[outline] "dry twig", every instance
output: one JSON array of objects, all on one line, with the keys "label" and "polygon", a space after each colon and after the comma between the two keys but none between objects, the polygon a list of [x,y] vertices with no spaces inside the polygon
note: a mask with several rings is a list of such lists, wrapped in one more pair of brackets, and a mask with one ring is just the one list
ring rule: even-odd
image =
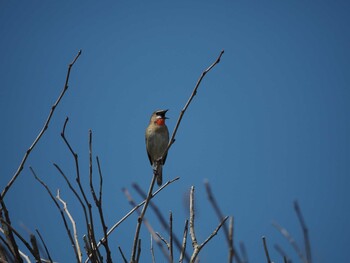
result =
[{"label": "dry twig", "polygon": [[272,225],[287,239],[294,249],[298,255],[302,262],[307,263],[308,263],[304,255],[300,249],[298,245],[295,240],[287,230],[279,225],[278,223],[274,222],[272,222]]},{"label": "dry twig", "polygon": [[72,236],[71,232],[68,226],[68,224],[64,215],[64,213],[48,186],[38,177],[32,167],[30,167],[30,169],[32,173],[35,178],[47,191],[53,201],[60,212],[60,214],[64,223],[65,228],[70,241],[73,249],[76,256],[77,262],[82,262],[80,261],[79,260],[79,256],[78,251],[75,245],[74,240]]},{"label": "dry twig", "polygon": [[262,238],[264,249],[266,256],[267,261],[268,263],[272,263],[271,258],[270,260],[269,252],[268,250],[265,236],[262,237]]},{"label": "dry twig", "polygon": [[308,263],[312,263],[311,250],[310,240],[309,237],[308,233],[308,229],[303,218],[299,205],[297,201],[295,201],[294,204],[294,208],[300,223],[303,233],[305,246],[306,258]]},{"label": "dry twig", "polygon": [[186,247],[187,240],[188,224],[188,220],[186,220],[185,223],[185,225],[183,237],[182,247],[180,255],[179,263],[182,263],[184,258]]},{"label": "dry twig", "polygon": [[[229,249],[228,260],[229,263],[233,262],[233,258],[235,257],[238,263],[241,263],[241,259],[236,251],[238,251],[234,248],[233,237],[233,217],[231,217],[229,228],[228,228],[226,224],[223,225],[223,228]],[[214,196],[209,183],[207,180],[204,182],[208,198],[220,222],[223,220],[224,216]]]},{"label": "dry twig", "polygon": [[63,206],[63,210],[67,215],[71,223],[73,230],[74,237],[75,243],[79,257],[79,262],[82,262],[82,254],[79,243],[78,235],[75,221],[73,217],[70,213],[68,209],[67,204],[60,196],[60,191],[58,188],[56,198],[61,202]]},{"label": "dry twig", "polygon": [[218,226],[212,233],[203,243],[199,244],[198,243],[195,233],[194,221],[195,216],[194,207],[194,188],[192,185],[190,193],[190,219],[189,223],[190,227],[190,234],[192,241],[192,245],[194,250],[190,261],[192,263],[194,263],[200,251],[217,233],[221,227],[226,221],[228,218],[228,216],[225,217]]},{"label": "dry twig", "polygon": [[[151,200],[150,204],[151,210],[152,208],[154,212],[161,224],[166,231],[169,231],[170,227],[168,223],[163,215],[157,206]],[[133,183],[132,185],[133,187],[144,200],[147,196],[146,194],[137,183]],[[180,252],[182,249],[182,245],[180,241],[175,234],[175,233],[172,234],[173,238],[173,241],[175,245],[178,249]],[[190,259],[187,253],[185,253],[184,256],[187,262]]]},{"label": "dry twig", "polygon": [[71,69],[81,54],[82,51],[80,50],[72,62],[69,64],[65,83],[62,91],[58,98],[51,108],[50,112],[46,121],[42,129],[32,144],[26,152],[17,170],[12,178],[1,193],[0,200],[3,200],[7,192],[18,177],[23,169],[26,161],[29,155],[36,145],[47,129],[49,125],[51,119],[56,108],[64,95],[68,88],[68,85],[70,74]]}]

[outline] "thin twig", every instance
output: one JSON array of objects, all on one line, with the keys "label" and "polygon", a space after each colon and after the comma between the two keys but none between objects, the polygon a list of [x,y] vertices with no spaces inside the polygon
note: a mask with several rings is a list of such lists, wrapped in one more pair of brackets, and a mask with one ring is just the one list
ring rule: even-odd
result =
[{"label": "thin twig", "polygon": [[[5,247],[1,246],[3,251],[5,251],[2,253],[5,253],[5,258],[6,256],[7,261],[12,262],[16,261],[14,260],[15,256],[13,252],[9,243],[1,236],[0,235],[0,240],[4,243],[7,249],[6,251]],[[2,228],[1,227],[0,230],[3,234],[4,232]]]},{"label": "thin twig", "polygon": [[[61,131],[61,136],[72,155],[74,159],[75,163],[76,171],[76,181],[78,185],[81,194],[82,194],[85,204],[86,205],[82,205],[84,212],[85,219],[86,223],[87,233],[88,233],[87,237],[90,244],[94,244],[97,242],[94,240],[92,240],[91,222],[92,216],[92,209],[91,211],[92,206],[87,198],[87,197],[81,183],[80,176],[80,172],[78,155],[73,149],[67,139],[65,135],[65,132],[66,128],[69,118],[67,117],[63,126],[62,133]],[[91,248],[90,253],[88,253],[88,259],[84,262],[87,262],[92,256],[92,260],[98,262],[96,261],[101,260],[98,257],[99,252],[96,248],[92,249],[91,245],[87,246],[89,247],[85,246],[86,249]],[[69,183],[68,185],[77,197],[81,204],[82,204],[80,197],[78,197],[75,190],[73,191],[72,188]],[[88,207],[88,211],[87,213],[86,206]],[[66,176],[65,178],[67,182],[68,183]],[[88,214],[89,211],[89,216]]]},{"label": "thin twig", "polygon": [[297,201],[295,201],[294,204],[294,208],[298,218],[303,232],[305,247],[306,258],[308,263],[312,263],[311,250],[311,248],[308,229],[303,218],[299,205]]},{"label": "thin twig", "polygon": [[206,70],[204,70],[198,80],[192,93],[184,107],[181,111],[178,119],[171,137],[169,141],[168,145],[161,158],[159,159],[162,160],[168,155],[167,154],[170,148],[175,141],[175,137],[179,126],[185,112],[193,99],[197,92],[197,90],[202,80],[207,73],[215,66],[219,63],[222,55],[223,55],[224,51],[223,49],[215,62],[210,65]]},{"label": "thin twig", "polygon": [[263,236],[262,239],[265,253],[266,257],[268,263],[272,263],[269,255],[269,251],[268,250],[265,236]]},{"label": "thin twig", "polygon": [[228,219],[228,215],[222,220],[218,226],[212,233],[203,243],[199,244],[198,243],[195,233],[194,221],[195,217],[194,202],[194,188],[192,185],[190,193],[190,234],[192,241],[192,245],[194,250],[190,261],[192,263],[194,263],[198,255],[201,250],[217,233],[221,227],[226,221]]},{"label": "thin twig", "polygon": [[46,121],[42,129],[32,144],[26,152],[17,170],[12,178],[8,183],[2,192],[0,198],[0,200],[3,200],[7,192],[18,177],[23,169],[26,161],[29,155],[36,145],[45,132],[49,126],[49,124],[55,110],[65,93],[68,88],[68,85],[70,73],[72,67],[75,63],[81,54],[83,52],[80,50],[72,62],[69,64],[65,83],[62,91],[58,98],[51,108],[50,112]]},{"label": "thin twig", "polygon": [[151,233],[150,237],[150,241],[151,245],[150,243],[150,248],[152,259],[152,263],[156,263],[155,258],[153,246],[153,238]]},{"label": "thin twig", "polygon": [[67,215],[71,223],[73,230],[74,238],[76,247],[79,257],[79,262],[82,262],[82,253],[80,248],[78,235],[75,221],[73,217],[70,213],[68,209],[67,204],[60,196],[60,191],[58,188],[57,193],[56,197],[57,199],[57,200],[61,202],[63,206],[63,210]]},{"label": "thin twig", "polygon": [[[241,259],[237,252],[237,251],[234,246],[233,239],[233,218],[232,220],[232,229],[228,228],[226,224],[224,225],[223,226],[224,233],[226,238],[229,250],[229,256],[228,254],[229,262],[233,262],[232,261],[235,256],[237,263],[241,263]],[[223,220],[224,216],[214,196],[209,183],[206,179],[204,183],[206,190],[209,202],[210,202],[220,222]]]},{"label": "thin twig", "polygon": [[139,262],[140,257],[141,253],[141,239],[139,239],[137,247],[138,247],[137,251],[136,262]]},{"label": "thin twig", "polygon": [[[11,228],[7,227],[7,225],[2,224],[3,226],[4,233],[13,254],[14,254],[16,261],[21,262],[23,262],[21,257],[20,254],[19,248],[14,237],[13,232]],[[0,200],[1,205],[0,216],[1,222],[3,222],[3,221],[11,225],[11,221],[10,218],[9,213],[5,204],[5,202],[4,200]]]},{"label": "thin twig", "polygon": [[132,249],[131,259],[131,263],[135,263],[137,262],[136,259],[137,243],[139,239],[139,235],[142,223],[143,218],[148,207],[148,205],[152,197],[152,192],[154,185],[156,177],[156,174],[153,174],[153,175],[149,189],[146,201],[144,205],[140,215],[138,218],[136,229],[135,233],[133,246]]},{"label": "thin twig", "polygon": [[155,233],[162,242],[166,245],[169,250],[170,246],[170,245],[164,237],[162,236],[161,235],[159,232],[155,232]]},{"label": "thin twig", "polygon": [[250,262],[248,260],[248,258],[245,246],[243,242],[240,242],[240,249],[243,259],[242,263],[246,263]]},{"label": "thin twig", "polygon": [[[36,257],[35,252],[27,241],[11,226],[13,225],[11,225],[3,219],[1,217],[1,223],[5,224],[21,241],[26,247],[29,251],[35,258],[35,255]],[[41,262],[40,259],[39,257],[39,262]],[[22,261],[23,260],[19,261],[22,262]]]},{"label": "thin twig", "polygon": [[[132,209],[122,218],[116,223],[112,226],[110,230],[108,230],[107,235],[108,236],[123,222],[140,207],[145,204],[146,200],[146,199],[140,203]],[[169,181],[168,181],[156,191],[152,194],[152,198],[154,197],[166,187],[180,178],[178,177],[176,177],[176,178]],[[103,238],[98,242],[97,246],[99,247],[101,245],[104,240],[104,238]]]},{"label": "thin twig", "polygon": [[31,234],[30,237],[30,241],[32,245],[32,247],[33,255],[36,260],[36,262],[41,262],[40,254],[39,251],[37,243],[35,236],[36,235]]},{"label": "thin twig", "polygon": [[[169,231],[169,225],[167,221],[157,206],[151,201],[149,205],[154,212],[158,219],[161,224],[166,231]],[[143,199],[146,199],[147,195],[141,188],[137,183],[133,183],[132,186]],[[175,244],[175,245],[178,249],[180,252],[182,249],[182,245],[180,241],[177,236],[173,232],[173,240]],[[190,258],[188,254],[186,253],[185,252],[184,257],[188,262]]]},{"label": "thin twig", "polygon": [[169,231],[169,241],[170,253],[170,258],[172,263],[173,261],[173,218],[172,213],[170,210],[169,221],[170,228]]},{"label": "thin twig", "polygon": [[120,246],[118,246],[119,251],[123,259],[124,263],[128,263],[126,258]]},{"label": "thin twig", "polygon": [[233,216],[230,217],[229,226],[229,234],[228,239],[229,249],[228,262],[231,263],[233,262],[234,255],[233,242]]},{"label": "thin twig", "polygon": [[[170,258],[168,252],[168,250],[165,250],[160,240],[165,241],[166,244],[169,250],[169,246],[165,240],[160,235],[160,234],[155,232],[151,225],[146,218],[145,216],[143,219],[143,222],[147,228],[149,232],[153,237],[160,249],[168,260],[170,263]],[[129,191],[125,188],[122,189],[122,190],[131,205],[131,206],[135,207],[136,205],[136,204],[131,195]],[[141,212],[138,208],[137,212],[140,217],[141,213]]]},{"label": "thin twig", "polygon": [[183,261],[186,249],[187,238],[188,228],[188,221],[186,218],[184,231],[183,238],[182,247],[180,255],[179,263],[182,263]]},{"label": "thin twig", "polygon": [[274,247],[279,254],[283,257],[285,262],[290,263],[291,263],[291,259],[290,261],[289,258],[284,250],[277,244],[275,244]]},{"label": "thin twig", "polygon": [[[96,256],[100,258],[101,263],[103,261],[98,249],[95,237],[94,223],[93,220],[92,208],[90,205],[88,208],[90,220],[90,234],[92,250],[93,253],[96,253]],[[92,194],[94,200],[98,202],[97,199],[94,188],[92,180],[92,174],[93,176],[92,169],[92,132],[93,131],[89,130],[89,176],[90,190]],[[110,253],[109,249],[107,248],[106,247],[106,251],[109,256],[109,261],[107,262],[111,262]],[[107,242],[107,240],[104,241]]]},{"label": "thin twig", "polygon": [[48,249],[43,239],[43,238],[38,229],[36,229],[36,231],[43,245],[46,252],[46,254],[49,260],[49,262],[53,262]]},{"label": "thin twig", "polygon": [[79,255],[76,247],[70,230],[68,226],[68,224],[64,215],[64,213],[48,186],[38,177],[32,167],[29,167],[36,180],[45,188],[53,201],[58,209],[61,215],[62,219],[64,223],[65,228],[70,241],[73,249],[76,256],[77,262],[81,262],[79,260]]},{"label": "thin twig", "polygon": [[112,262],[111,253],[108,242],[107,229],[108,229],[105,223],[103,211],[102,206],[102,191],[103,179],[99,160],[98,155],[96,158],[100,180],[99,195],[99,199],[97,199],[96,195],[93,195],[94,200],[99,212],[101,224],[103,229],[104,237],[105,242],[103,242],[104,247],[105,247],[107,259],[107,263],[111,263]]},{"label": "thin twig", "polygon": [[294,249],[298,255],[302,262],[307,263],[308,263],[304,255],[297,244],[295,240],[287,230],[279,225],[278,223],[274,222],[272,222],[272,225],[287,239]]}]

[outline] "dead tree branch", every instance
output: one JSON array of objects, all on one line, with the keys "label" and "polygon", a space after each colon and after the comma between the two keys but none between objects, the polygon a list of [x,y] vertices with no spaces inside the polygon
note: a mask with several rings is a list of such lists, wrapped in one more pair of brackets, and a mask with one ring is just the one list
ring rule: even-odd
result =
[{"label": "dead tree branch", "polygon": [[194,224],[195,220],[194,199],[194,188],[192,185],[190,193],[190,219],[189,223],[190,227],[190,234],[192,241],[192,245],[194,250],[190,261],[192,263],[194,263],[200,251],[217,233],[221,227],[226,221],[228,218],[228,216],[225,217],[218,226],[212,233],[203,243],[199,244],[198,243],[195,233],[195,229]]},{"label": "dead tree branch", "polygon": [[309,238],[308,229],[306,225],[302,214],[298,203],[296,200],[294,203],[294,208],[298,218],[303,232],[305,248],[306,258],[308,263],[312,263],[311,250],[310,240]]},{"label": "dead tree branch", "polygon": [[17,179],[24,167],[24,165],[29,155],[43,135],[48,128],[49,126],[50,121],[56,108],[64,95],[68,88],[68,85],[71,69],[81,54],[83,52],[80,50],[72,62],[69,64],[65,83],[62,91],[58,98],[51,108],[50,112],[44,125],[42,129],[32,144],[26,152],[17,170],[12,178],[1,193],[0,200],[4,200],[3,199],[10,188],[15,181]]},{"label": "dead tree branch", "polygon": [[267,261],[268,263],[272,263],[271,258],[270,260],[269,252],[268,250],[265,236],[262,237],[262,238],[264,249],[266,256]]},{"label": "dead tree branch", "polygon": [[167,147],[160,160],[163,160],[166,155],[167,157],[167,154],[170,148],[175,141],[175,137],[180,124],[182,119],[185,112],[189,106],[194,97],[197,93],[198,88],[202,80],[207,73],[220,62],[220,60],[224,52],[224,50],[222,50],[219,55],[215,62],[210,65],[207,69],[203,71],[196,84],[192,93],[184,107],[181,111],[176,124],[174,130],[170,139]]},{"label": "dead tree branch", "polygon": [[294,249],[298,255],[300,259],[303,263],[308,263],[304,255],[300,249],[298,245],[295,240],[287,230],[279,225],[278,223],[274,222],[272,222],[272,225],[287,239]]}]

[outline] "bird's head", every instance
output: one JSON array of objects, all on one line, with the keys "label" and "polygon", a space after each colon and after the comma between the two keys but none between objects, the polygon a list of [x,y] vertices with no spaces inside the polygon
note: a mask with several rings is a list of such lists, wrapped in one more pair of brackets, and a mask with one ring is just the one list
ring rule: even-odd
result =
[{"label": "bird's head", "polygon": [[165,125],[165,120],[168,119],[165,115],[168,110],[158,110],[154,112],[151,117],[151,123],[153,123],[161,126],[164,125]]}]

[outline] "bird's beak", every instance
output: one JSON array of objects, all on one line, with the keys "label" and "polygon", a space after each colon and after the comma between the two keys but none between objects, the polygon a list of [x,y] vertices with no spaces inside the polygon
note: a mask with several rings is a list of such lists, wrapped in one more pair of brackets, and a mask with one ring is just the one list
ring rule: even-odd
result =
[{"label": "bird's beak", "polygon": [[168,109],[164,110],[159,110],[157,113],[158,116],[160,116],[165,119],[167,119],[169,118],[165,116],[165,115],[168,110]]}]

